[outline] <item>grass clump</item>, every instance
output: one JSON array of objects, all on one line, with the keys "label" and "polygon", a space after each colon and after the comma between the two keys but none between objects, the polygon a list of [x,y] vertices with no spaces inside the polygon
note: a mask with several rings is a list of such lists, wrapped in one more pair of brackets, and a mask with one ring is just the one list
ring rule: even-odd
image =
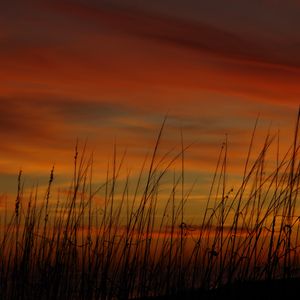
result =
[{"label": "grass clump", "polygon": [[[93,183],[93,156],[87,156],[85,147],[80,154],[76,145],[74,159],[74,175],[67,193],[53,195],[54,167],[51,171],[47,188],[42,199],[38,187],[33,187],[29,194],[25,196],[21,170],[19,174],[14,211],[2,216],[0,243],[0,299],[126,299],[142,297],[180,294],[185,291],[213,289],[244,281],[274,280],[280,278],[290,279],[299,276],[299,209],[297,205],[299,198],[299,113],[293,143],[285,156],[281,160],[277,154],[276,166],[267,173],[266,166],[268,151],[277,138],[267,135],[263,146],[255,160],[251,162],[252,151],[255,128],[252,135],[240,185],[234,189],[228,187],[227,182],[228,149],[227,138],[221,148],[210,190],[202,217],[190,224],[184,213],[192,189],[186,190],[184,156],[187,149],[182,140],[180,152],[172,158],[167,154],[159,160],[157,154],[164,125],[160,129],[151,157],[142,164],[138,178],[132,187],[129,173],[120,185],[120,174],[125,156],[118,163],[115,149],[112,165],[108,167],[105,182],[95,189]],[[172,178],[168,198],[161,195],[162,182],[167,178]],[[172,175],[171,167],[175,161],[180,161],[181,171]],[[100,206],[95,203],[100,194],[103,199]],[[276,149],[279,154],[279,138]]]}]

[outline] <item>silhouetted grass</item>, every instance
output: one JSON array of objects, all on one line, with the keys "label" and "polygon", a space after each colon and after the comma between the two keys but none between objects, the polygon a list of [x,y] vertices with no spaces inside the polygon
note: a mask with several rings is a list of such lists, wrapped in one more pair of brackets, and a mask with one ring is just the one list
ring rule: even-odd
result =
[{"label": "silhouetted grass", "polygon": [[[279,137],[268,134],[261,150],[255,160],[251,159],[256,124],[249,144],[241,184],[233,189],[227,185],[227,138],[222,145],[202,217],[190,225],[186,220],[185,207],[192,189],[186,188],[184,156],[188,148],[181,138],[181,150],[172,158],[168,152],[160,160],[157,156],[165,121],[160,130],[154,148],[152,156],[143,163],[138,177],[133,187],[129,172],[120,185],[120,174],[125,155],[118,162],[117,151],[115,146],[112,164],[108,166],[105,182],[97,188],[93,188],[93,156],[87,156],[85,146],[81,152],[75,146],[74,163],[74,175],[67,193],[52,194],[52,186],[55,176],[55,169],[51,170],[48,185],[42,198],[37,185],[25,196],[21,170],[18,177],[15,208],[11,215],[6,212],[1,221],[0,268],[0,299],[121,299],[179,295],[199,290],[205,293],[212,290],[221,291],[234,284],[267,280],[271,282],[278,279],[290,279],[299,275],[299,210],[297,206],[300,168],[299,159],[299,113],[293,141],[288,153],[279,159]],[[266,169],[267,154],[272,143],[277,143],[276,166],[270,171]],[[173,177],[168,199],[161,195],[162,180]],[[180,160],[181,172],[172,172],[172,165]],[[100,206],[95,203],[100,194],[103,198]]]}]

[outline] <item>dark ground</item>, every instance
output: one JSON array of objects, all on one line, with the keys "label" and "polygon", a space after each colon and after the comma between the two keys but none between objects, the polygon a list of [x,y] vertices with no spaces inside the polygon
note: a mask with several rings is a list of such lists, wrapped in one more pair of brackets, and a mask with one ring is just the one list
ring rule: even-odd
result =
[{"label": "dark ground", "polygon": [[241,300],[261,300],[272,300],[283,299],[281,300],[290,299],[300,299],[300,278],[295,279],[252,282],[236,283],[229,286],[214,290],[204,292],[199,290],[195,291],[184,292],[180,294],[162,297],[146,298],[142,300],[181,300],[186,299],[197,300],[195,299],[204,300],[215,300],[222,299]]}]

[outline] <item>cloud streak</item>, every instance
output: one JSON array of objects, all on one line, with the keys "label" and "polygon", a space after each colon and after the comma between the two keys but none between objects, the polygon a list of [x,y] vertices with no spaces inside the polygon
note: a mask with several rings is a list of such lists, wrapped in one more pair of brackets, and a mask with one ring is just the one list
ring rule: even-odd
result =
[{"label": "cloud streak", "polygon": [[[292,118],[299,102],[300,61],[298,55],[300,44],[289,36],[286,43],[269,39],[264,41],[251,34],[241,34],[241,30],[230,30],[230,26],[224,26],[225,19],[208,22],[207,19],[183,17],[162,10],[163,4],[157,4],[157,10],[138,7],[137,2],[129,1],[129,6],[116,1],[31,1],[25,4],[20,2],[17,7],[7,2],[2,11],[0,35],[0,140],[1,167],[3,174],[15,174],[21,166],[32,172],[48,171],[53,160],[65,170],[70,171],[75,140],[88,138],[92,149],[100,149],[101,155],[99,162],[104,170],[115,142],[122,148],[129,148],[128,168],[140,165],[144,156],[153,146],[158,129],[165,114],[170,113],[161,145],[163,152],[180,146],[180,129],[184,130],[184,143],[197,142],[186,162],[190,172],[194,172],[200,162],[206,173],[212,170],[219,147],[227,133],[230,139],[233,158],[242,159],[255,119],[260,111],[264,121],[257,140],[262,141],[271,120],[282,129],[284,145],[287,144],[288,133],[293,125]],[[175,1],[174,7],[180,7],[180,3]]]},{"label": "cloud streak", "polygon": [[[290,57],[289,49],[286,49],[286,53],[275,53],[270,51],[274,47],[280,45],[269,45],[256,40],[251,37],[242,37],[236,34],[199,21],[195,21],[185,20],[130,7],[101,3],[73,1],[64,0],[51,2],[50,7],[59,12],[64,14],[69,17],[72,16],[89,24],[93,23],[108,30],[114,30],[147,39],[154,40],[160,43],[191,49],[243,61],[256,62],[289,67],[293,69],[300,66],[298,56]],[[295,51],[300,45],[293,45]]]}]

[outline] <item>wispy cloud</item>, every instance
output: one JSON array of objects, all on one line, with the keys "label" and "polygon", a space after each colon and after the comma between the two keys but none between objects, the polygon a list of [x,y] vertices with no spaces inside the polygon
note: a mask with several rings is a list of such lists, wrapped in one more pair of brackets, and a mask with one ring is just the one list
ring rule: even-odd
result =
[{"label": "wispy cloud", "polygon": [[[128,166],[140,165],[143,157],[153,145],[164,115],[168,113],[169,117],[161,146],[162,152],[180,148],[180,131],[183,131],[185,144],[195,142],[186,158],[186,164],[192,173],[196,168],[196,163],[200,162],[205,173],[213,169],[209,164],[214,164],[218,149],[227,133],[229,137],[231,156],[239,159],[243,157],[255,119],[261,113],[262,124],[259,130],[257,140],[262,141],[271,122],[281,129],[285,146],[293,123],[291,120],[298,105],[300,96],[300,61],[298,55],[300,45],[291,33],[286,39],[260,39],[251,33],[234,28],[228,20],[231,12],[222,18],[221,9],[217,9],[220,20],[208,20],[201,11],[201,17],[195,17],[191,10],[181,17],[179,1],[175,1],[170,14],[162,3],[156,3],[156,8],[130,1],[126,5],[120,1],[65,1],[31,1],[14,5],[8,2],[3,6],[0,30],[0,140],[0,158],[1,170],[6,174],[14,173],[22,166],[27,170],[39,172],[44,168],[48,170],[53,161],[63,165],[62,169],[71,170],[72,152],[76,138],[83,139],[88,138],[91,149],[100,149],[102,166],[107,163],[114,143],[129,149]],[[205,11],[212,11],[211,4],[202,4]],[[250,3],[249,11],[257,9],[256,4]],[[226,0],[219,5],[224,8]],[[278,7],[272,14],[277,15]]]}]

